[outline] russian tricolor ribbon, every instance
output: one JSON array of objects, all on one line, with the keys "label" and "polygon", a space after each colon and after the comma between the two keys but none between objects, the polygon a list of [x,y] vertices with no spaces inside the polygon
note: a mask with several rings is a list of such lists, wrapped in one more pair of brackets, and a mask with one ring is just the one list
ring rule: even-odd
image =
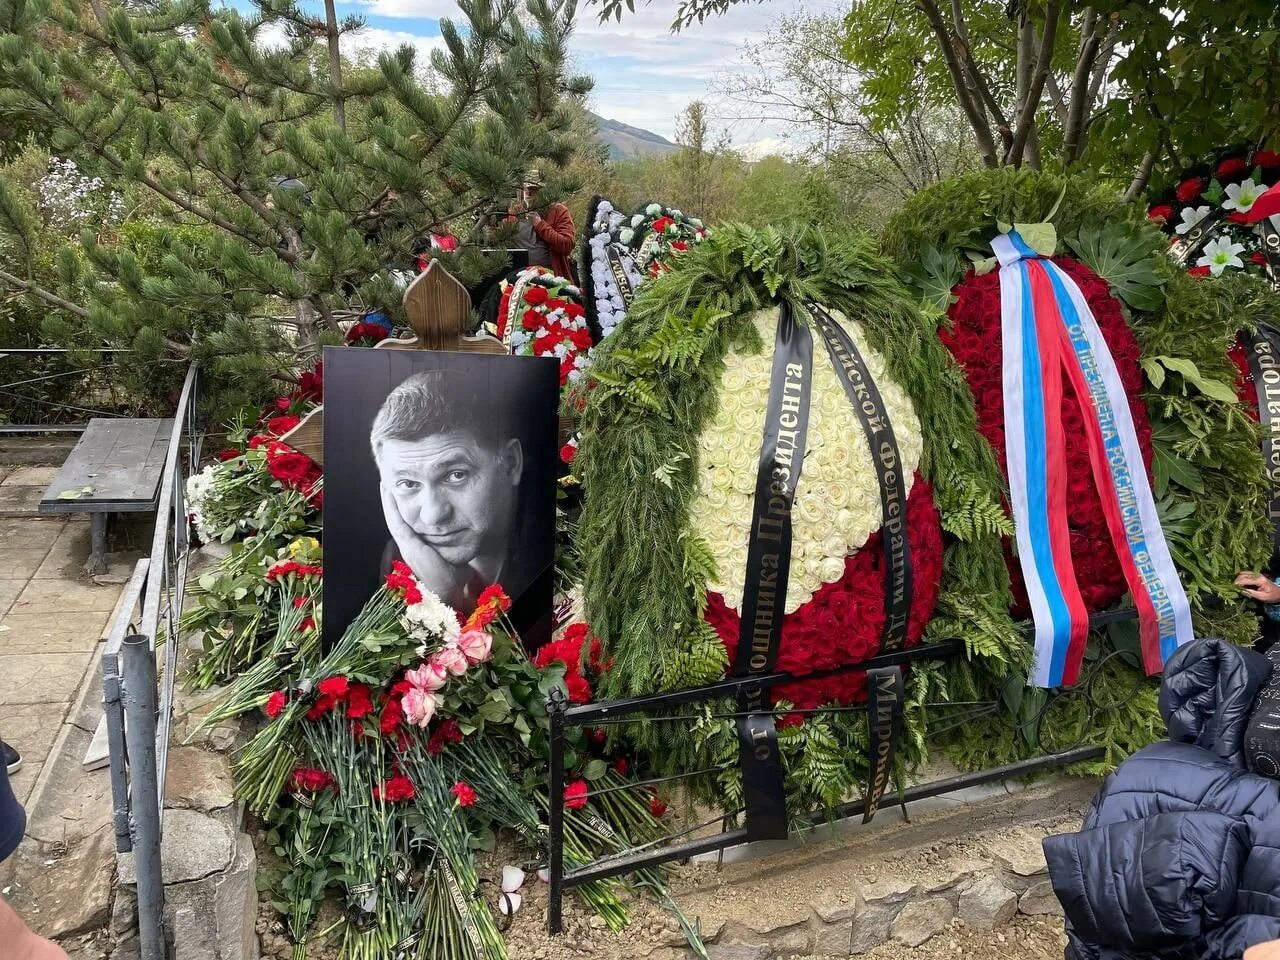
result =
[{"label": "russian tricolor ribbon", "polygon": [[1015,230],[996,238],[991,245],[1000,263],[1003,387],[1007,463],[1019,561],[1029,597],[1035,629],[1035,660],[1030,683],[1040,687],[1072,686],[1078,681],[1087,641],[1088,613],[1074,573],[1067,517],[1066,443],[1061,413],[1064,388],[1069,388],[1080,402],[1092,473],[1115,549],[1138,612],[1140,645],[1147,674],[1157,674],[1178,646],[1193,639],[1190,608],[1161,528],[1125,391],[1109,349],[1086,300],[1074,281],[1050,260],[1031,249]]}]

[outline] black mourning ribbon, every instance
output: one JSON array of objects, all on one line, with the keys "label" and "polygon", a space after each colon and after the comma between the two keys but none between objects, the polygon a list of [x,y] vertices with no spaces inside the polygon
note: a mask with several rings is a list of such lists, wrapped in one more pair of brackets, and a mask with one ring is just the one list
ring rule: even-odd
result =
[{"label": "black mourning ribbon", "polygon": [[1273,290],[1280,291],[1280,227],[1276,226],[1275,217],[1267,217],[1259,223],[1258,227],[1265,259],[1265,271],[1268,282]]},{"label": "black mourning ribbon", "polygon": [[[797,322],[788,302],[779,306],[770,388],[753,507],[735,673],[738,677],[772,673],[779,647],[789,576],[794,496],[802,472],[809,414],[813,348],[809,327]],[[785,790],[775,722],[762,685],[750,684],[741,689],[737,724],[746,813],[746,827],[749,839],[784,839],[787,835]]]},{"label": "black mourning ribbon", "polygon": [[1260,320],[1254,333],[1247,336],[1248,361],[1256,392],[1260,422],[1263,428],[1262,449],[1266,474],[1270,484],[1269,516],[1273,526],[1273,563],[1280,560],[1280,332]]},{"label": "black mourning ribbon", "polygon": [[[877,476],[882,512],[881,532],[884,561],[884,619],[880,650],[895,653],[906,646],[913,586],[913,573],[907,532],[905,475],[894,431],[881,394],[851,334],[818,304],[806,304],[848,399],[861,423]],[[870,821],[877,810],[891,776],[894,752],[903,721],[904,683],[900,666],[891,666],[867,671],[869,739],[868,746],[869,771],[863,823]]]}]

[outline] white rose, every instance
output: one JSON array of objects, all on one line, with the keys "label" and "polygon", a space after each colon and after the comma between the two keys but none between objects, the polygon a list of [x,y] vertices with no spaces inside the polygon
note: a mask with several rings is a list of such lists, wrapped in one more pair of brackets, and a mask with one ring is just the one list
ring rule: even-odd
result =
[{"label": "white rose", "polygon": [[821,583],[833,583],[839,580],[844,576],[846,564],[843,556],[829,555],[823,558],[819,566],[818,575]]}]

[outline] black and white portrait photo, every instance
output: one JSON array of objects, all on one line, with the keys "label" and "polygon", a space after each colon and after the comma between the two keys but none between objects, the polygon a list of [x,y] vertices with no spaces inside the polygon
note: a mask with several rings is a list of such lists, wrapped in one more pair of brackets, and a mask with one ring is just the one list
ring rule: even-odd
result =
[{"label": "black and white portrait photo", "polygon": [[398,559],[407,564],[422,584],[464,615],[472,611],[482,590],[499,583],[513,599],[511,620],[531,650],[549,638],[554,554],[558,366],[554,360],[419,350],[325,348],[324,634],[327,645],[335,642]]}]

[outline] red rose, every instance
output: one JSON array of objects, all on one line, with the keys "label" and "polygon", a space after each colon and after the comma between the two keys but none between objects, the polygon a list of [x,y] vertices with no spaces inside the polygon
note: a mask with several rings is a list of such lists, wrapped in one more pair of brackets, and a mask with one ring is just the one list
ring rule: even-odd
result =
[{"label": "red rose", "polygon": [[1253,165],[1264,168],[1269,168],[1280,167],[1280,152],[1265,150],[1260,150],[1255,153],[1253,157]]},{"label": "red rose", "polygon": [[613,762],[612,767],[620,776],[626,776],[629,771],[629,762],[627,758],[623,756],[618,756]]},{"label": "red rose", "polygon": [[300,453],[291,451],[278,453],[274,455],[268,454],[268,470],[272,477],[284,486],[303,491],[309,490],[311,486],[320,475],[319,469],[309,457]]},{"label": "red rose", "polygon": [[459,781],[452,786],[450,791],[456,797],[459,806],[465,808],[473,806],[476,803],[477,797],[476,791],[469,785],[465,782]]},{"label": "red rose", "polygon": [[532,308],[524,311],[522,320],[525,330],[536,330],[542,321],[542,315]]},{"label": "red rose", "polygon": [[655,819],[659,819],[664,816],[668,808],[667,806],[656,793],[651,796],[649,804],[649,809],[651,814]]},{"label": "red rose", "polygon": [[687,241],[681,240],[677,240],[672,243],[672,250],[679,252],[684,252],[689,249],[689,245]]},{"label": "red rose", "polygon": [[1255,251],[1250,256],[1250,263],[1259,266],[1265,266],[1267,262],[1265,254],[1260,251]]},{"label": "red rose", "polygon": [[350,684],[348,678],[340,676],[332,676],[321,681],[317,685],[317,689],[320,694],[342,699],[347,695],[350,689]]},{"label": "red rose", "polygon": [[577,447],[572,444],[565,444],[560,451],[560,457],[563,463],[568,464],[572,463],[576,455]]},{"label": "red rose", "polygon": [[1188,269],[1188,274],[1194,276],[1201,277],[1210,276],[1210,266],[1195,266]]},{"label": "red rose", "polygon": [[274,441],[271,436],[264,434],[255,434],[248,440],[248,449],[252,450],[256,450],[264,446],[268,446]]},{"label": "red rose", "polygon": [[584,780],[579,779],[567,785],[564,791],[564,806],[569,809],[579,809],[584,808],[588,800],[589,788]]},{"label": "red rose", "polygon": [[275,436],[280,437],[287,433],[295,427],[301,422],[301,418],[297,416],[280,416],[268,420],[266,424],[267,431]]},{"label": "red rose", "polygon": [[538,306],[546,303],[549,296],[548,291],[542,286],[535,284],[530,284],[523,293],[523,300],[527,303],[533,306]]},{"label": "red rose", "polygon": [[1239,157],[1231,157],[1223,160],[1219,163],[1216,169],[1216,176],[1220,179],[1227,179],[1237,177],[1248,170],[1248,165],[1244,159]]},{"label": "red rose", "polygon": [[292,398],[282,396],[277,398],[274,403],[277,410],[284,412],[286,412],[290,410],[292,406]]},{"label": "red rose", "polygon": [[1207,185],[1205,179],[1196,177],[1197,178],[1189,178],[1181,182],[1176,189],[1176,195],[1178,200],[1185,204],[1190,203],[1198,198]]},{"label": "red rose", "polygon": [[322,362],[318,362],[313,370],[304,372],[300,375],[298,387],[295,395],[296,399],[320,402],[323,398],[323,377]]},{"label": "red rose", "polygon": [[1167,204],[1160,204],[1150,208],[1148,212],[1148,219],[1157,222],[1167,222],[1173,217],[1173,209],[1171,205]]},{"label": "red rose", "polygon": [[277,690],[271,693],[267,699],[264,708],[264,712],[270,718],[274,719],[279,715],[287,704],[288,700],[287,695],[282,691]]},{"label": "red rose", "polygon": [[214,455],[219,462],[226,462],[240,456],[241,452],[235,448],[225,448]]},{"label": "red rose", "polygon": [[370,688],[364,684],[356,684],[351,686],[347,704],[347,716],[351,719],[361,719],[371,714],[374,708]]},{"label": "red rose", "polygon": [[674,220],[670,217],[665,215],[657,218],[652,224],[652,228],[655,233],[661,234],[674,224]]}]

